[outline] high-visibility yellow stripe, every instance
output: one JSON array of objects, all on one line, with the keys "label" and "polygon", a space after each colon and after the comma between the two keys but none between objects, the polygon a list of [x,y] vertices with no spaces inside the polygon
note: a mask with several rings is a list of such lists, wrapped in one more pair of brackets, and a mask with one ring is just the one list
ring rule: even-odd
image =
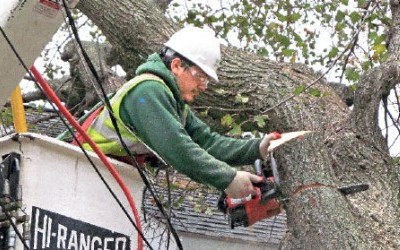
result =
[{"label": "high-visibility yellow stripe", "polygon": [[15,132],[20,133],[27,132],[27,126],[23,103],[21,92],[21,90],[19,86],[17,86],[15,90],[13,92],[11,98],[11,105],[12,109],[13,119],[15,130]]}]

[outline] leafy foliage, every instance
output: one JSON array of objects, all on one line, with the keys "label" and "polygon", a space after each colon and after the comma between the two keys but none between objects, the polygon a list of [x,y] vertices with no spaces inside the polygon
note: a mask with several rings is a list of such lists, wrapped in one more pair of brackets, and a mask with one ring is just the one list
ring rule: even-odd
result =
[{"label": "leafy foliage", "polygon": [[[253,52],[276,61],[295,63],[303,63],[318,71],[329,73],[328,80],[350,85],[351,89],[355,90],[362,74],[368,70],[379,65],[387,59],[387,34],[391,21],[389,10],[389,1],[355,0],[322,1],[308,0],[281,0],[277,1],[245,0],[215,1],[183,0],[171,4],[167,14],[176,21],[197,26],[207,26],[213,29],[225,43],[247,51]],[[252,122],[252,117],[245,121],[235,121],[240,113],[231,113],[221,118],[221,125],[230,129],[229,134],[236,135],[242,132],[242,124]],[[302,85],[295,88],[292,94],[297,95],[305,93],[318,98],[326,94],[317,89]],[[245,106],[249,100],[244,96],[237,95],[235,99],[237,104]]]},{"label": "leafy foliage", "polygon": [[244,50],[251,51],[278,61],[285,61],[293,63],[299,62],[304,63],[318,70],[328,67],[340,57],[335,68],[336,81],[353,84],[357,82],[362,72],[375,66],[386,59],[386,33],[390,20],[388,13],[388,1],[347,0],[329,1],[284,0],[278,1],[243,0],[221,1],[217,3],[213,1],[200,1],[188,0],[181,4],[172,4],[168,13],[174,20],[199,26],[206,25],[215,30],[219,36],[227,42]]}]

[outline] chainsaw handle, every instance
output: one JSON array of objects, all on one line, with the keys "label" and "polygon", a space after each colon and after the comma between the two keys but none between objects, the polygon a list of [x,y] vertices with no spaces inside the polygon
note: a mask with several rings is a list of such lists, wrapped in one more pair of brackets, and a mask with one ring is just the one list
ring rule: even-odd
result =
[{"label": "chainsaw handle", "polygon": [[257,176],[264,177],[262,166],[262,162],[261,159],[257,159],[254,164],[255,170]]},{"label": "chainsaw handle", "polygon": [[267,181],[267,179],[265,178],[263,178],[263,181],[255,183],[253,181],[252,185],[257,188],[261,188],[261,187],[265,186],[265,185]]}]

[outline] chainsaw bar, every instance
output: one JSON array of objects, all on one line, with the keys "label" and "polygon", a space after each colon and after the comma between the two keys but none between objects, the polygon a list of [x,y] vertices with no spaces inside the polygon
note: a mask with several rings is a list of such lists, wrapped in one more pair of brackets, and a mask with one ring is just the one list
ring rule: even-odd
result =
[{"label": "chainsaw bar", "polygon": [[342,186],[337,188],[343,195],[347,195],[359,192],[365,191],[369,189],[369,185],[368,184],[360,183],[359,184],[355,184],[344,186]]}]

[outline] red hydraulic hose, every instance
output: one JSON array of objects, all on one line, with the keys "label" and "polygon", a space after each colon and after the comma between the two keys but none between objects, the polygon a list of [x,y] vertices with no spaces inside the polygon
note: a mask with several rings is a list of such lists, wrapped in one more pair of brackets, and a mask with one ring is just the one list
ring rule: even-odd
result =
[{"label": "red hydraulic hose", "polygon": [[[47,82],[42,76],[35,66],[32,66],[30,70],[41,87],[55,105],[57,106],[60,111],[66,118],[73,127],[81,134],[84,139],[91,147],[108,169],[115,179],[123,191],[130,205],[135,218],[136,223],[138,230],[142,233],[142,229],[140,221],[140,217],[136,207],[135,203],[129,190],[122,179],[115,167],[111,163],[102,151],[98,148],[94,142],[82,128],[80,125],[70,113],[62,104],[58,97],[55,93],[51,88]],[[143,249],[143,239],[140,233],[138,233],[138,249],[141,250]]]}]

